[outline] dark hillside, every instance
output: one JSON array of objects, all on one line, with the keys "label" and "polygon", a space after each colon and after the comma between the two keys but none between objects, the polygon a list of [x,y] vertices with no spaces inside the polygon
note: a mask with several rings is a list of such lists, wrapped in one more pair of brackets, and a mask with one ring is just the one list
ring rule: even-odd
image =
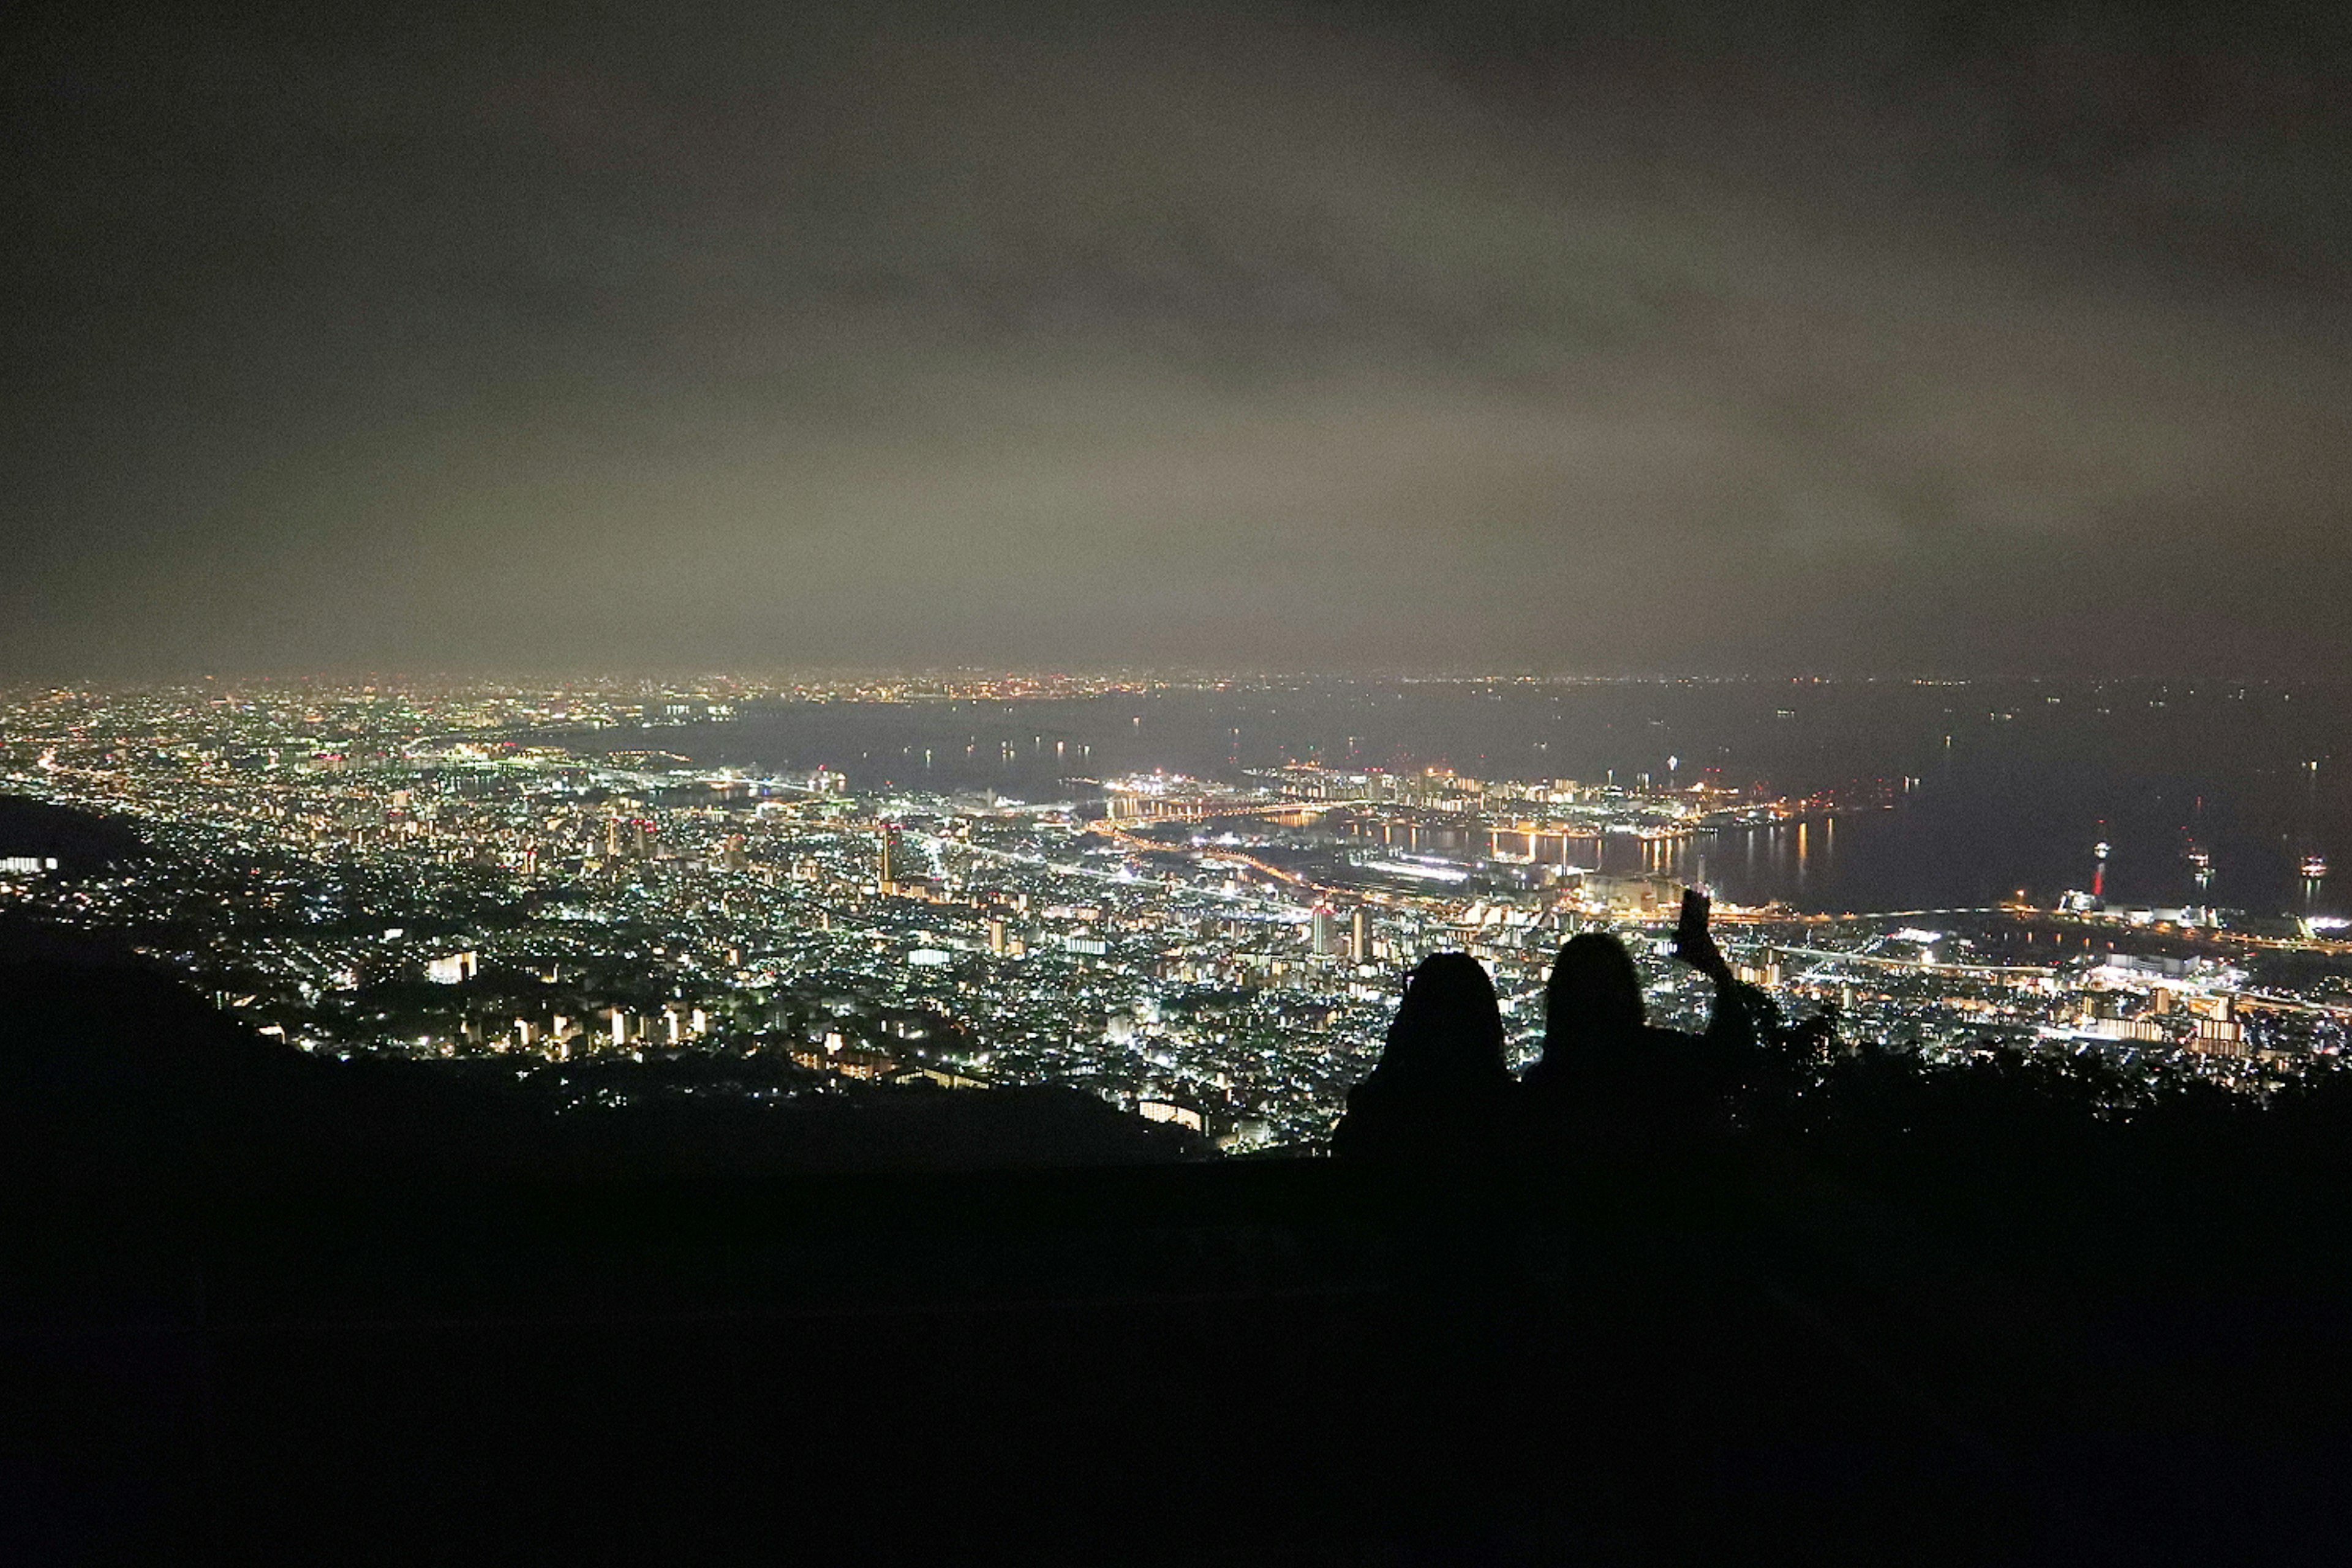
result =
[{"label": "dark hillside", "polygon": [[147,852],[145,844],[126,822],[0,792],[0,858],[27,857],[58,858],[59,870],[68,875],[86,874]]},{"label": "dark hillside", "polygon": [[907,1094],[821,1099],[754,1124],[681,1110],[595,1126],[476,1074],[313,1059],[250,1037],[176,986],[121,970],[18,965],[0,979],[0,1108],[5,1140],[0,1487],[9,1561],[695,1561],[1415,1562],[2318,1560],[2341,1532],[2352,1357],[2339,1112],[2326,1096],[2262,1113],[2185,1100],[2144,1124],[2109,1125],[2024,1067],[1938,1077],[1866,1057],[1736,1139],[1455,1181],[1368,1174],[1330,1160],[1208,1162],[1079,1096]]},{"label": "dark hillside", "polygon": [[[1095,1166],[1201,1156],[1204,1148],[1182,1129],[1144,1122],[1076,1091],[1046,1088],[965,1092],[877,1087],[767,1102],[684,1095],[559,1116],[539,1080],[526,1087],[498,1064],[317,1058],[250,1032],[179,984],[142,968],[87,959],[0,966],[0,1166],[15,1184],[145,1189],[401,1178],[434,1180],[736,1175],[802,1169],[947,1169],[1010,1163]],[[663,1079],[663,1065],[626,1068],[643,1080]]]}]

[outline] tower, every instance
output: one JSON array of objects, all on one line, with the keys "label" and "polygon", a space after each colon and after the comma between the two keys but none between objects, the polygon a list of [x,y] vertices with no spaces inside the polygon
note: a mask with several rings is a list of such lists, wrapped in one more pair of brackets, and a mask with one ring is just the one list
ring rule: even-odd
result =
[{"label": "tower", "polygon": [[1313,910],[1310,926],[1310,949],[1318,954],[1327,954],[1337,951],[1337,912],[1326,904],[1318,904]]}]

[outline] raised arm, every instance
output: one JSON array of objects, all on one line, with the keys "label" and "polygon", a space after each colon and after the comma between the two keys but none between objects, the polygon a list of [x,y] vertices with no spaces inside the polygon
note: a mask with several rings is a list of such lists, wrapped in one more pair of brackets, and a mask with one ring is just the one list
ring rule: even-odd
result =
[{"label": "raised arm", "polygon": [[1757,1003],[1762,998],[1738,981],[1709,931],[1710,900],[1695,887],[1685,891],[1673,946],[1675,958],[1713,980],[1717,993],[1706,1038],[1709,1045],[1743,1052],[1758,1045]]}]

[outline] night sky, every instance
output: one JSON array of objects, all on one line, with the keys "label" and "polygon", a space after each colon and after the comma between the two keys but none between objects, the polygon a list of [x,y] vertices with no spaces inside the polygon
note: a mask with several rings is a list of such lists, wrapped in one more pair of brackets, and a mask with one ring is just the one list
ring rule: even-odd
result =
[{"label": "night sky", "polygon": [[1647,671],[2352,671],[2352,12],[2343,6],[1640,4],[1150,7],[510,5],[10,11],[1,56],[5,566],[0,568],[0,679],[265,671],[520,672],[934,663]]}]

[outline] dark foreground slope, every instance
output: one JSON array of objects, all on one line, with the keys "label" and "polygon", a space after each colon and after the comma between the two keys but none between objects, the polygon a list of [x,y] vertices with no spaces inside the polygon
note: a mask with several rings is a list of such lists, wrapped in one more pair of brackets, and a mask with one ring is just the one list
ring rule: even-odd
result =
[{"label": "dark foreground slope", "polygon": [[13,979],[0,1045],[8,1144],[0,1303],[0,1557],[9,1561],[667,1562],[891,1559],[1090,1562],[2194,1561],[2331,1559],[2345,1522],[2347,1271],[2330,1165],[2304,1159],[2289,1192],[2230,1139],[2240,1183],[2133,1181],[2130,1151],[2104,1161],[2021,1137],[1971,1163],[1967,1145],[1774,1137],[1471,1185],[1372,1179],[1321,1161],[840,1172],[737,1159],[725,1170],[579,1147],[432,1079],[370,1079],[362,1090],[253,1087],[293,1064],[233,1035],[141,1055],[121,1030],[152,1004],[54,975]]}]

